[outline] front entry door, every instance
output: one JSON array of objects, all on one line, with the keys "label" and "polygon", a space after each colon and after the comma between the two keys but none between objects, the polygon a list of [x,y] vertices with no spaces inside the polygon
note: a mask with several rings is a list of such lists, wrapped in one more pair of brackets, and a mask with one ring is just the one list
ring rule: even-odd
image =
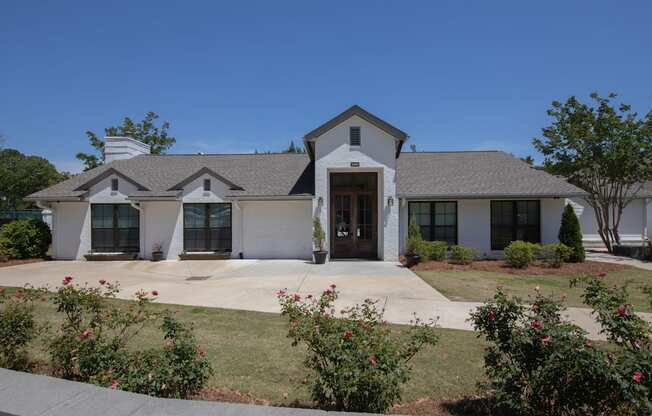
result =
[{"label": "front entry door", "polygon": [[331,196],[331,249],[332,257],[341,258],[377,258],[377,215],[375,190],[333,190]]}]

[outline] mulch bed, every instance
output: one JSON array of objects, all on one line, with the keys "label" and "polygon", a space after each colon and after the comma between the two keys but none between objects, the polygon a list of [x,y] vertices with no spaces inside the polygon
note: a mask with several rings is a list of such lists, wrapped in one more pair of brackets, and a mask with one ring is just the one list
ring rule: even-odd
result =
[{"label": "mulch bed", "polygon": [[0,267],[6,267],[24,264],[40,262],[46,261],[43,259],[38,258],[36,259],[11,259],[7,261],[3,262],[0,261]]},{"label": "mulch bed", "polygon": [[559,268],[546,267],[542,262],[535,262],[525,269],[517,269],[511,267],[501,260],[482,260],[476,261],[469,265],[460,265],[442,261],[432,261],[422,262],[410,269],[414,271],[444,270],[463,271],[481,271],[505,273],[519,275],[531,275],[535,276],[550,275],[566,276],[570,275],[606,273],[629,270],[631,266],[601,262],[587,261],[583,263],[565,263]]}]

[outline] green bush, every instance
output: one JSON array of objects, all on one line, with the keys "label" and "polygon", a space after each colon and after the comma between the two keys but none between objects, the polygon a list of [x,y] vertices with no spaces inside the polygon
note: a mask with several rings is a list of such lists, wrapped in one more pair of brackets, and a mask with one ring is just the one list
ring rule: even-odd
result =
[{"label": "green bush", "polygon": [[518,240],[512,242],[505,248],[504,252],[507,264],[515,268],[526,268],[534,259],[539,245],[523,241]]},{"label": "green bush", "polygon": [[460,245],[451,246],[451,253],[450,258],[453,263],[465,265],[471,264],[478,256],[478,251],[473,248]]},{"label": "green bush", "polygon": [[423,243],[424,241],[421,235],[420,229],[417,223],[415,215],[410,220],[406,245],[405,256],[412,256],[419,255],[419,253],[423,251]]},{"label": "green bush", "polygon": [[364,303],[342,311],[337,316],[333,305],[339,295],[332,286],[315,299],[310,295],[303,299],[297,294],[290,295],[283,291],[278,293],[282,314],[289,318],[289,333],[293,346],[305,344],[307,354],[304,363],[311,372],[311,396],[321,409],[360,412],[384,412],[401,399],[403,384],[409,380],[411,375],[410,361],[425,345],[434,345],[437,341],[433,322],[425,323],[418,320],[401,332],[393,332],[376,307],[375,302],[368,299]]},{"label": "green bush", "polygon": [[444,241],[424,241],[424,245],[428,246],[427,250],[428,258],[429,260],[442,261],[446,258],[446,252],[448,249],[448,244]]},{"label": "green bush", "polygon": [[594,314],[610,342],[603,344],[594,343],[587,338],[586,331],[563,319],[563,307],[560,301],[536,293],[529,311],[518,298],[509,298],[500,289],[491,301],[476,309],[471,315],[474,328],[479,331],[490,344],[485,351],[484,364],[490,389],[494,391],[497,405],[519,415],[583,416],[598,415],[652,415],[652,352],[650,348],[650,325],[636,315],[628,301],[626,289],[613,290],[596,277],[583,279],[586,286],[584,302],[593,308]]},{"label": "green bush", "polygon": [[40,297],[41,291],[30,289],[18,290],[13,296],[9,296],[4,288],[0,288],[0,367],[18,370],[22,370],[28,367],[29,361],[27,350],[28,344],[37,337],[41,328],[37,324],[34,317],[34,310],[33,301]]},{"label": "green bush", "polygon": [[33,219],[21,219],[3,225],[0,229],[0,251],[12,258],[20,259],[31,258],[41,258],[45,256],[48,250],[52,240],[50,229],[44,222]]},{"label": "green bush", "polygon": [[558,237],[559,241],[571,249],[571,253],[568,259],[571,262],[583,262],[585,259],[585,250],[583,246],[581,230],[579,221],[572,206],[569,204],[565,206],[562,216]]},{"label": "green bush", "polygon": [[573,250],[565,245],[561,243],[552,243],[548,244],[545,244],[538,247],[537,252],[538,257],[543,261],[545,265],[549,267],[558,268],[562,266],[564,262],[568,260],[573,252]]}]

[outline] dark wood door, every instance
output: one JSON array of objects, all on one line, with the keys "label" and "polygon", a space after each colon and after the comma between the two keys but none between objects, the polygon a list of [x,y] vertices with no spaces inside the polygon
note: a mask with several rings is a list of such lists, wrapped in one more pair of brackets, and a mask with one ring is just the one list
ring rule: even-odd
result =
[{"label": "dark wood door", "polygon": [[346,191],[334,190],[331,195],[331,249],[332,257],[339,258],[377,258],[377,223],[376,196],[374,191]]}]

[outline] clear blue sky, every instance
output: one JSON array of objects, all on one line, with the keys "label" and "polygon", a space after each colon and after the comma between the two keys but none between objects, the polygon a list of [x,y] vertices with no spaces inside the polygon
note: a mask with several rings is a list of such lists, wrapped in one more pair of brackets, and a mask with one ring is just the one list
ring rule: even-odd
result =
[{"label": "clear blue sky", "polygon": [[4,1],[0,10],[0,132],[7,137],[4,146],[47,157],[61,169],[80,170],[74,153],[90,150],[84,131],[103,133],[103,128],[117,123],[126,115],[139,119],[147,111],[154,111],[172,123],[171,133],[178,139],[171,152],[236,153],[280,149],[355,102],[407,132],[419,150],[501,149],[520,155],[534,154],[530,140],[549,122],[545,112],[552,100],[575,95],[586,98],[591,91],[616,92],[642,114],[652,108],[652,2],[648,1],[476,1],[331,1],[134,1],[15,1]]}]

